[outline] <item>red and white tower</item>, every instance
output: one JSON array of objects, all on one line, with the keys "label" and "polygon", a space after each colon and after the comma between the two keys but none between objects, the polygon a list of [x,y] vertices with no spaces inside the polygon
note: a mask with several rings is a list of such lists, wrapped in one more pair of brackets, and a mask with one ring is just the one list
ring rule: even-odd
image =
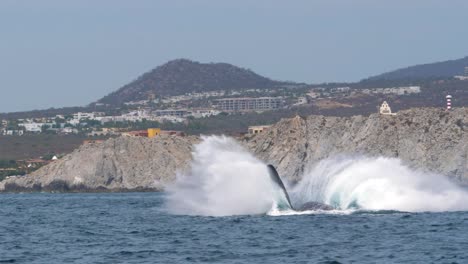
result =
[{"label": "red and white tower", "polygon": [[446,106],[447,108],[446,109],[447,111],[451,110],[452,106],[452,102],[450,101],[452,101],[452,97],[451,95],[447,95],[446,98],[447,104],[446,102],[447,106]]}]

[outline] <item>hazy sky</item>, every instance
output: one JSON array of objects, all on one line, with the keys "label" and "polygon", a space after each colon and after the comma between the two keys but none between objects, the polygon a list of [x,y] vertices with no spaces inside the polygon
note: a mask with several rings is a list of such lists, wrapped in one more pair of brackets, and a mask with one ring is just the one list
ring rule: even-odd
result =
[{"label": "hazy sky", "polygon": [[85,105],[120,87],[147,71],[172,59],[187,58],[203,62],[226,62],[251,69],[260,74],[274,79],[313,83],[329,81],[353,81],[404,66],[458,58],[468,55],[468,0],[394,0],[390,1],[368,0],[279,1],[243,0],[230,1],[208,0],[188,1],[124,0],[69,0],[0,0],[0,112],[78,105]]}]

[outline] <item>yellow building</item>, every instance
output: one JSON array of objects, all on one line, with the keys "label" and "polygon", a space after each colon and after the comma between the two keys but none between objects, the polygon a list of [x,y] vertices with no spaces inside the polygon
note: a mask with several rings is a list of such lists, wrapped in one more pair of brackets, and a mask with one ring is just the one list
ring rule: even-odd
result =
[{"label": "yellow building", "polygon": [[160,134],[161,133],[161,129],[159,128],[148,128],[147,130],[148,134],[148,138],[152,138]]}]

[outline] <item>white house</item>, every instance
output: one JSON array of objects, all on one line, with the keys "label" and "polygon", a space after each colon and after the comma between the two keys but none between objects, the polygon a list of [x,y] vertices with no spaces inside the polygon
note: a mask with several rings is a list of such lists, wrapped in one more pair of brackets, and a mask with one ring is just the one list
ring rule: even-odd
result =
[{"label": "white house", "polygon": [[54,125],[51,123],[39,123],[34,122],[30,123],[24,123],[18,124],[18,126],[24,127],[26,132],[40,133],[42,131],[42,127],[44,126],[51,127]]}]

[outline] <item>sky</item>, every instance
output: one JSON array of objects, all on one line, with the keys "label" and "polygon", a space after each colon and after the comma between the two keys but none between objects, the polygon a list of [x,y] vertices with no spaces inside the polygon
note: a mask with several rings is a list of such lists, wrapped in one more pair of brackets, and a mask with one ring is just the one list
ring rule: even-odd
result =
[{"label": "sky", "polygon": [[354,81],[399,68],[417,64],[461,58],[468,55],[468,1],[464,0],[315,0],[294,0],[290,1],[268,0],[242,0],[230,1],[208,0],[165,1],[151,0],[28,0],[0,0],[0,113],[57,107],[86,105],[132,81],[145,72],[173,59],[186,58],[202,62],[225,62],[249,69],[272,79],[312,83]]}]

